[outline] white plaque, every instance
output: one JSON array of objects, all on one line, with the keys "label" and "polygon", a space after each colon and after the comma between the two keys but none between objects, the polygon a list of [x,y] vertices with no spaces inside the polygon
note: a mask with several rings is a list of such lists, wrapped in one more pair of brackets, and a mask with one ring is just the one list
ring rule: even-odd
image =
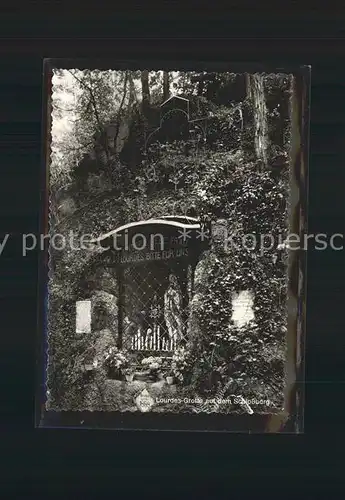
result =
[{"label": "white plaque", "polygon": [[84,300],[82,301],[76,301],[76,333],[91,333],[91,300]]},{"label": "white plaque", "polygon": [[234,294],[232,303],[233,307],[232,319],[237,327],[242,327],[250,321],[254,319],[254,313],[253,309],[254,297],[252,292],[248,291],[242,291],[237,294]]}]

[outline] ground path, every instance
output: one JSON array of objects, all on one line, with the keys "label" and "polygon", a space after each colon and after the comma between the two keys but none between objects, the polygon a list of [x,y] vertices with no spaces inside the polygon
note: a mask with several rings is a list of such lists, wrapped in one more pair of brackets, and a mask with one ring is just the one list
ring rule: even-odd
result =
[{"label": "ground path", "polygon": [[[176,398],[177,389],[176,385],[170,385],[164,380],[155,382],[143,381],[135,381],[130,382],[108,379],[104,382],[104,394],[103,392],[104,403],[108,411],[138,411],[138,408],[135,402],[136,397],[143,391],[146,389],[153,399],[166,398]],[[155,411],[160,411],[158,405]]]}]

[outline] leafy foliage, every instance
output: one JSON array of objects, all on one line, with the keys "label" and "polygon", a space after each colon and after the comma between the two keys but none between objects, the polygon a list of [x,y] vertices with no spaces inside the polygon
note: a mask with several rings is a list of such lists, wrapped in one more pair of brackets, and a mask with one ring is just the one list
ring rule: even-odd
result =
[{"label": "leafy foliage", "polygon": [[114,347],[110,347],[104,354],[104,366],[109,370],[117,370],[120,372],[125,369],[129,367],[129,357],[127,352],[123,349],[120,350]]}]

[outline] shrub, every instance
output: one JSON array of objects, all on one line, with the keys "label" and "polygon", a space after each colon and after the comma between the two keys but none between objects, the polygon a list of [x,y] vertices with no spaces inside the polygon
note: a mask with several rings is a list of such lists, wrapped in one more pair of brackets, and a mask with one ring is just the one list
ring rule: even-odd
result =
[{"label": "shrub", "polygon": [[151,375],[155,376],[162,370],[164,365],[162,357],[154,356],[144,358],[141,362],[141,365],[146,368],[149,369]]},{"label": "shrub", "polygon": [[187,348],[181,347],[174,352],[172,360],[171,370],[176,379],[182,384],[186,384],[190,383],[193,370],[194,362],[191,352]]},{"label": "shrub", "polygon": [[127,351],[123,350],[124,349],[120,350],[115,347],[111,347],[105,351],[104,356],[104,365],[106,369],[111,370],[115,370],[122,371],[127,368],[128,368],[130,360]]}]

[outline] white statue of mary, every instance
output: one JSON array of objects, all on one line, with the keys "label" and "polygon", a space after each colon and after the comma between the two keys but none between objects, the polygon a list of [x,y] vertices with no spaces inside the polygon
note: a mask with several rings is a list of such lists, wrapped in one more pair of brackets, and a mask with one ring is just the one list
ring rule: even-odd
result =
[{"label": "white statue of mary", "polygon": [[169,285],[164,295],[164,316],[167,327],[168,333],[169,338],[177,341],[182,338],[182,330],[183,326],[182,319],[182,300],[181,291],[176,278],[174,275],[169,275]]}]

